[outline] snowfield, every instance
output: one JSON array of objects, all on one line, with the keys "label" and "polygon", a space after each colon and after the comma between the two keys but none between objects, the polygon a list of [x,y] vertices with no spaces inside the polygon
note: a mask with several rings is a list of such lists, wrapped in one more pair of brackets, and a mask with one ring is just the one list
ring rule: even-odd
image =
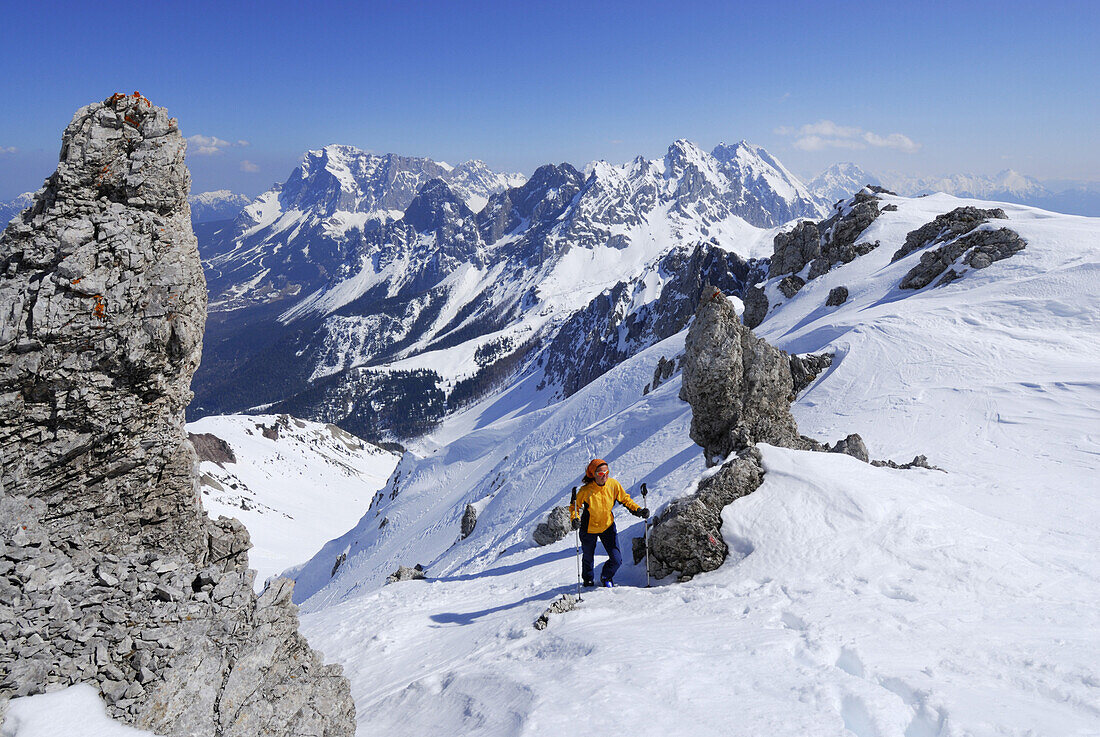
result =
[{"label": "snowfield", "polygon": [[253,547],[249,552],[249,565],[257,571],[256,584],[259,589],[270,578],[309,559],[328,539],[349,529],[366,510],[375,492],[382,487],[398,461],[398,456],[332,426],[281,415],[209,416],[187,425],[188,432],[195,434],[209,433],[225,441],[233,450],[237,461],[220,464],[202,460],[200,470],[203,507],[214,520],[221,515],[238,518],[248,529]]},{"label": "snowfield", "polygon": [[[788,352],[836,351],[836,362],[793,405],[802,433],[828,441],[859,431],[875,457],[905,462],[920,452],[946,471],[877,469],[849,457],[761,447],[767,473],[761,489],[725,508],[723,533],[732,553],[723,568],[683,584],[662,581],[646,590],[644,564],[633,565],[629,550],[642,522],[620,513],[619,540],[626,559],[616,589],[587,592],[578,610],[555,616],[541,633],[531,623],[553,599],[577,586],[573,537],[539,548],[529,537],[554,505],[566,504],[586,460],[599,454],[633,496],[646,480],[653,509],[691,490],[704,470],[701,451],[687,437],[691,410],[677,398],[679,376],[643,396],[658,358],[682,351],[683,333],[649,348],[562,402],[543,407],[532,376],[456,416],[403,458],[382,497],[352,530],[326,547],[297,573],[304,629],[312,644],[345,665],[357,704],[361,734],[538,735],[573,729],[629,734],[934,736],[938,735],[1100,735],[1100,381],[1100,221],[1003,204],[1012,227],[1028,241],[1025,251],[944,287],[902,292],[896,286],[920,255],[888,263],[909,230],[970,201],[939,195],[917,199],[885,197],[899,209],[882,215],[863,237],[883,245],[818,279],[771,313],[757,332]],[[425,564],[429,580],[382,585],[397,565]],[[460,541],[459,522],[467,502],[482,509],[474,533]],[[835,309],[823,306],[830,287],[848,285],[850,300]],[[348,561],[332,576],[333,559],[344,551]]]}]

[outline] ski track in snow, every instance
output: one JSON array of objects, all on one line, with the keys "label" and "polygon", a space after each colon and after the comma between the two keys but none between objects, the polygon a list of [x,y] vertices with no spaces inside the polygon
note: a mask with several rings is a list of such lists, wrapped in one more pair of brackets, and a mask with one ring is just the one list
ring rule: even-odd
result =
[{"label": "ski track in snow", "polygon": [[[859,431],[875,457],[906,461],[921,452],[947,471],[878,469],[845,456],[761,447],[767,471],[762,488],[723,511],[723,534],[732,554],[724,567],[682,585],[663,581],[645,590],[645,566],[632,564],[630,543],[642,524],[620,511],[620,588],[586,592],[579,610],[555,616],[541,633],[531,623],[552,600],[576,587],[574,536],[540,549],[528,540],[532,528],[567,497],[589,457],[603,456],[632,495],[643,480],[651,486],[651,510],[691,490],[704,470],[700,451],[687,437],[691,413],[677,396],[678,376],[642,397],[658,359],[682,351],[684,333],[651,347],[557,405],[539,407],[534,376],[452,418],[399,464],[399,493],[298,571],[303,630],[312,644],[345,666],[358,708],[360,734],[540,735],[562,730],[635,735],[856,735],[860,737],[951,737],[957,735],[1100,735],[1100,494],[1100,381],[1096,368],[1100,353],[1100,222],[1004,204],[1011,226],[1029,241],[1025,251],[944,287],[901,293],[895,286],[920,255],[888,263],[906,232],[961,204],[987,204],[937,195],[919,199],[887,198],[900,209],[882,215],[864,237],[883,241],[880,248],[813,281],[769,318],[757,332],[789,352],[836,351],[835,364],[800,396],[794,408],[802,433],[828,441]],[[382,586],[386,573],[417,562],[426,563],[429,579]],[[459,542],[458,523],[467,502],[481,508],[475,533]],[[850,288],[849,301],[836,309],[822,306],[830,288],[843,284]],[[336,578],[329,577],[333,555],[351,550]]]}]

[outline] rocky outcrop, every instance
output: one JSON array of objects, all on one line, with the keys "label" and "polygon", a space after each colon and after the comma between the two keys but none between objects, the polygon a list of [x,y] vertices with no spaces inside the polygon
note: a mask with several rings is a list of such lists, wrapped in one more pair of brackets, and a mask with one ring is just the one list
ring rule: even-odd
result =
[{"label": "rocky outcrop", "polygon": [[797,274],[821,254],[821,234],[815,221],[801,221],[788,233],[778,232],[773,241],[773,254],[770,261],[769,276],[775,277],[787,274]]},{"label": "rocky outcrop", "polygon": [[716,465],[731,453],[760,442],[795,448],[806,446],[789,411],[794,392],[789,357],[754,334],[738,320],[732,304],[719,290],[713,289],[700,303],[686,338],[680,397],[692,406],[691,438],[703,447],[707,465]]},{"label": "rocky outcrop", "polygon": [[571,518],[569,507],[558,507],[551,509],[546,521],[537,525],[533,535],[534,542],[541,546],[547,545],[562,539],[570,532],[571,528],[570,522]]},{"label": "rocky outcrop", "polygon": [[[838,263],[848,263],[878,247],[880,241],[860,241],[861,236],[884,210],[879,209],[880,194],[894,194],[883,188],[869,185],[847,200],[836,203],[832,216],[820,222],[804,221],[797,224],[790,232],[777,234],[773,242],[773,253],[769,265],[769,278],[784,277],[777,283],[777,289],[787,299],[791,299],[809,282],[827,273]],[[744,324],[752,329],[759,326],[768,314],[769,300],[764,290],[756,287],[748,289],[745,296]],[[829,304],[840,295],[830,293]]]},{"label": "rocky outcrop", "polygon": [[790,233],[778,233],[774,240],[769,276],[773,278],[787,274],[798,274],[810,264],[809,281],[825,273],[838,262],[848,263],[878,246],[878,242],[857,242],[860,236],[880,214],[878,194],[887,192],[880,187],[869,187],[857,192],[851,199],[837,203],[831,217],[818,223],[808,221],[800,222]]},{"label": "rocky outcrop", "polygon": [[1008,227],[995,230],[976,230],[934,249],[921,254],[920,262],[903,277],[899,285],[903,289],[920,289],[930,284],[938,277],[942,276],[939,284],[945,284],[960,278],[966,272],[965,268],[950,268],[965,254],[962,263],[975,269],[985,268],[995,261],[1010,257],[1025,248],[1027,242]]},{"label": "rocky outcrop", "polygon": [[966,233],[991,219],[1007,219],[1006,213],[1001,208],[983,209],[965,205],[938,216],[932,221],[908,233],[902,247],[892,255],[891,263],[901,259],[920,249],[926,248],[938,242],[946,242]]},{"label": "rocky outcrop", "polygon": [[920,468],[930,470],[945,471],[942,468],[929,464],[927,457],[922,454],[914,457],[913,461],[903,464],[899,464],[891,460],[874,460],[870,461],[871,465],[878,467],[885,467],[895,469],[907,469]]},{"label": "rocky outcrop", "polygon": [[417,564],[413,567],[399,566],[397,570],[387,578],[387,584],[413,580],[423,580],[427,577],[421,564]]},{"label": "rocky outcrop", "polygon": [[788,275],[779,281],[777,288],[787,299],[793,298],[805,285],[807,281],[796,275]]},{"label": "rocky outcrop", "polygon": [[834,354],[828,353],[817,354],[791,355],[789,361],[794,395],[798,394],[818,377],[823,370],[831,366],[834,358]]},{"label": "rocky outcrop", "polygon": [[[670,379],[675,373],[677,369],[677,358],[667,359],[661,355],[655,368],[652,381],[643,388],[643,395],[655,390]],[[679,359],[682,363],[683,354],[680,354]]]},{"label": "rocky outcrop", "polygon": [[571,594],[564,594],[556,600],[535,620],[534,625],[536,630],[544,630],[549,624],[550,619],[552,615],[565,613],[574,610],[580,601],[580,598]]},{"label": "rocky outcrop", "polygon": [[833,446],[829,448],[829,452],[846,454],[856,458],[866,463],[870,462],[869,454],[865,443],[860,435],[852,433],[845,438],[836,442]]},{"label": "rocky outcrop", "polygon": [[769,302],[765,292],[762,288],[754,286],[745,291],[744,303],[743,324],[748,328],[753,329],[759,326],[767,315],[769,307]]},{"label": "rocky outcrop", "polygon": [[202,433],[196,434],[188,433],[188,437],[194,449],[199,460],[212,462],[224,467],[224,463],[236,463],[236,458],[233,449],[225,440],[210,433]]},{"label": "rocky outcrop", "polygon": [[839,286],[830,290],[826,302],[826,306],[838,306],[847,301],[849,294],[849,290],[844,286]]},{"label": "rocky outcrop", "polygon": [[461,522],[461,537],[464,539],[470,535],[475,529],[477,521],[477,509],[472,505],[467,503]]},{"label": "rocky outcrop", "polygon": [[186,202],[190,178],[184,163],[185,144],[174,119],[135,92],[80,109],[64,133],[59,166],[31,207],[0,236],[0,527],[0,628],[0,699],[52,690],[81,681],[98,685],[112,716],[162,735],[352,735],[355,725],[350,689],[338,666],[326,666],[298,633],[290,581],[276,580],[257,598],[247,564],[248,534],[236,520],[209,520],[200,506],[195,454],[183,427],[183,411],[191,397],[189,383],[200,357],[207,295]]},{"label": "rocky outcrop", "polygon": [[[741,451],[738,457],[725,464],[717,473],[701,482],[696,492],[689,496],[674,500],[654,521],[654,525],[649,535],[650,551],[650,573],[654,578],[661,579],[679,571],[679,581],[685,581],[699,573],[715,570],[724,562],[730,550],[721,534],[721,511],[726,505],[756,490],[762,484],[764,475],[759,453],[753,446]],[[635,562],[640,561],[644,551],[644,540],[636,537],[634,548]]]}]

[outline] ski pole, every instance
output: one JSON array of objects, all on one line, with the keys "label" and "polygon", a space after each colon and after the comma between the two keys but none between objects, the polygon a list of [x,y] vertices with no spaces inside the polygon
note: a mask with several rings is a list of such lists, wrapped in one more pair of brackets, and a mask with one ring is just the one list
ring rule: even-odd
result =
[{"label": "ski pole", "polygon": [[[577,572],[577,595],[578,601],[580,600],[581,578],[580,542],[579,535],[579,525],[575,532],[575,545]],[[577,487],[573,487],[571,497],[571,512],[576,512]]]},{"label": "ski pole", "polygon": [[[646,588],[650,587],[649,551],[648,546],[648,530],[649,524],[648,519],[643,520],[644,528],[645,558],[647,579]],[[647,485],[643,482],[640,487],[643,498],[643,507],[648,508],[647,497]]]}]

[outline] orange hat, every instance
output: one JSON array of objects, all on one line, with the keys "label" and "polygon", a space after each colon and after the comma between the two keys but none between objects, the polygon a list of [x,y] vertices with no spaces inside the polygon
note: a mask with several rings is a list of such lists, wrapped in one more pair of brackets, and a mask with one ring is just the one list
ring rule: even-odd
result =
[{"label": "orange hat", "polygon": [[586,469],[586,477],[591,478],[595,478],[595,473],[599,466],[604,465],[608,465],[607,462],[602,459],[596,458],[589,463]]}]

